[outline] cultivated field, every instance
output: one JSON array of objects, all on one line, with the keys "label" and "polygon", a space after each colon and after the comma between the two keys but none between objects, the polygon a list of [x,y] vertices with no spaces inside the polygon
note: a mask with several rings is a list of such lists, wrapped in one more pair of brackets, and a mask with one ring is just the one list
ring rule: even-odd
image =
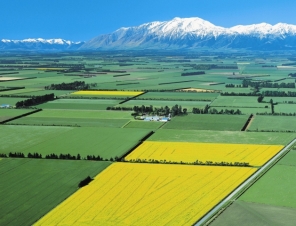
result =
[{"label": "cultivated field", "polygon": [[[50,52],[7,52],[0,54],[0,107],[5,108],[8,104],[10,109],[0,109],[0,132],[1,136],[0,157],[1,180],[5,185],[3,189],[1,183],[0,225],[31,225],[43,216],[37,225],[191,225],[196,222],[265,163],[296,137],[295,122],[296,73],[293,53],[254,52],[213,51],[206,49],[195,52],[142,51]],[[280,161],[242,195],[231,199],[232,205],[224,212],[233,218],[242,219],[233,224],[274,225],[294,223],[295,203],[294,196],[295,152],[293,151]],[[77,184],[87,176],[96,177],[94,181],[77,190]],[[221,222],[218,217],[214,222],[231,225],[230,220]],[[112,162],[111,166],[101,173],[99,172]],[[34,114],[22,115],[35,110]],[[148,121],[152,118],[160,121]],[[14,119],[5,123],[5,119]]]},{"label": "cultivated field", "polygon": [[290,116],[292,117],[284,116],[278,116],[274,117],[272,116],[268,116],[256,115],[253,120],[248,129],[248,130],[253,131],[291,131],[295,132],[296,130],[296,117]]},{"label": "cultivated field", "polygon": [[81,189],[50,212],[34,225],[71,225],[76,224],[101,225],[192,225],[202,216],[219,202],[237,186],[254,172],[257,169],[249,168],[223,167],[193,166],[140,164],[118,163],[114,163],[99,175],[86,187]]},{"label": "cultivated field", "polygon": [[128,123],[131,118],[130,112],[103,111],[97,110],[75,110],[47,109],[43,110],[43,111],[9,122],[9,124],[34,125],[46,125],[71,126],[94,127],[115,127],[119,128],[123,126]]},{"label": "cultivated field", "polygon": [[77,156],[79,154],[83,157],[90,155],[100,156],[107,159],[122,156],[138,143],[140,139],[141,139],[151,131],[143,129],[129,129],[129,130],[117,128],[75,127],[62,127],[40,126],[1,126],[0,131],[3,141],[0,149],[0,153],[19,152],[23,152],[26,156],[29,152],[34,153],[36,152],[45,156],[53,153],[58,155],[61,154],[69,154]]},{"label": "cultivated field", "polygon": [[239,144],[243,143],[248,144],[258,144],[281,145],[285,145],[292,141],[295,137],[295,133],[282,133],[276,132],[272,133],[268,132],[262,132],[258,133],[252,132],[227,131],[209,131],[187,130],[183,130],[171,129],[169,130],[161,129],[156,131],[151,137],[149,137],[148,141],[157,141],[164,142],[168,141],[175,142],[188,142],[211,143],[228,143]]},{"label": "cultivated field", "polygon": [[50,210],[54,208],[66,199],[70,195],[77,191],[79,182],[89,176],[93,177],[106,168],[111,163],[107,162],[95,162],[79,161],[47,160],[24,159],[0,159],[1,179],[1,192],[0,196],[1,200],[0,207],[0,225],[31,225]]},{"label": "cultivated field", "polygon": [[[192,114],[182,117],[177,117],[173,118],[171,122],[166,124],[163,128],[164,129],[170,129],[191,130],[207,130],[230,131],[240,131],[243,127],[248,119],[249,115],[221,115],[201,114]],[[231,120],[231,123],[228,122]]]},{"label": "cultivated field", "polygon": [[211,162],[216,163],[225,162],[234,164],[236,162],[246,162],[253,166],[261,166],[281,150],[285,146],[277,145],[262,145],[240,144],[222,144],[175,142],[158,142],[146,141],[124,159],[131,161],[139,159],[148,161],[151,160],[156,160],[164,162],[171,162],[196,163],[203,162],[201,163]]}]

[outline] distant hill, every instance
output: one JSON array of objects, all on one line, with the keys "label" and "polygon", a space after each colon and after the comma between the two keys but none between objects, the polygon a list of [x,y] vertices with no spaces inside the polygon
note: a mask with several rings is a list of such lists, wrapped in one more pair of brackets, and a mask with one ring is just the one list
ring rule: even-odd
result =
[{"label": "distant hill", "polygon": [[76,50],[84,44],[84,42],[74,42],[62,39],[44,39],[40,38],[36,39],[30,38],[31,39],[17,40],[12,40],[4,39],[0,40],[0,50],[22,50],[20,51],[27,50],[39,50],[43,51],[50,50]]}]

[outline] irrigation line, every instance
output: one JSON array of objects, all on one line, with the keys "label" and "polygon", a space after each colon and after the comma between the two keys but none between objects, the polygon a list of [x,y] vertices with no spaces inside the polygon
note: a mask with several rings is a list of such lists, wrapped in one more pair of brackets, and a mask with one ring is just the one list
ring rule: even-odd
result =
[{"label": "irrigation line", "polygon": [[223,200],[211,210],[203,217],[194,224],[194,226],[200,226],[205,224],[223,207],[229,202],[234,199],[238,195],[246,188],[251,185],[257,180],[275,163],[290,150],[290,149],[296,142],[296,138],[293,140],[277,154],[263,166],[238,187]]}]

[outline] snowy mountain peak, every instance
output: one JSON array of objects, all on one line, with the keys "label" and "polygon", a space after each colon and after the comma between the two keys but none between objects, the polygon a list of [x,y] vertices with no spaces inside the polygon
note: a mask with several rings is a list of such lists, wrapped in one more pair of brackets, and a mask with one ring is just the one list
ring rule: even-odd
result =
[{"label": "snowy mountain peak", "polygon": [[169,21],[155,21],[132,27],[123,27],[110,34],[101,35],[92,39],[84,44],[80,49],[160,49],[196,49],[201,47],[216,48],[233,48],[256,49],[264,50],[267,49],[296,49],[296,26],[284,23],[280,23],[273,25],[267,23],[263,23],[248,25],[239,25],[229,28],[217,26],[209,22],[198,17],[186,18],[176,17]]},{"label": "snowy mountain peak", "polygon": [[16,40],[2,39],[0,42],[0,50],[52,50],[59,50],[72,49],[76,49],[83,45],[85,43],[81,42],[73,42],[68,40],[60,39],[61,38],[53,39],[33,38],[28,38],[26,39],[20,40]]}]

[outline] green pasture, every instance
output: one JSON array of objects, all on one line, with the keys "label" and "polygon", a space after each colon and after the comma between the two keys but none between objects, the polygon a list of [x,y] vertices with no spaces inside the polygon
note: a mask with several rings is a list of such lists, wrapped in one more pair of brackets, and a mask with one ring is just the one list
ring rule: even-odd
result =
[{"label": "green pasture", "polygon": [[83,157],[90,155],[99,155],[104,158],[109,158],[117,156],[119,157],[126,153],[146,135],[150,132],[150,130],[144,129],[128,129],[130,130],[119,128],[87,127],[69,127],[47,126],[12,126],[6,125],[0,127],[0,132],[2,135],[2,141],[0,149],[0,153],[18,152],[22,152],[25,154],[36,152],[42,154],[45,158],[45,155],[53,153],[58,154],[68,154],[75,155],[79,154]]},{"label": "green pasture", "polygon": [[136,98],[137,99],[151,99],[168,100],[172,99],[176,100],[176,99],[181,101],[182,100],[205,100],[210,101],[215,99],[219,94],[220,93],[202,92],[148,92]]},{"label": "green pasture", "polygon": [[259,97],[253,96],[250,97],[246,96],[219,96],[212,102],[211,107],[247,107],[251,108],[256,107],[263,108],[269,104],[263,103],[258,103],[257,98]]},{"label": "green pasture", "polygon": [[248,129],[248,130],[253,131],[292,131],[296,132],[296,117],[294,116],[272,116],[266,115],[268,116],[260,115],[255,115]]},{"label": "green pasture", "polygon": [[148,129],[155,130],[162,126],[163,124],[163,122],[145,121],[130,121],[129,123],[124,126],[124,128],[137,128]]},{"label": "green pasture", "polygon": [[216,114],[218,115],[204,114],[188,114],[190,115],[182,116],[177,116],[173,118],[172,119],[172,120],[164,125],[163,129],[169,129],[190,130],[207,130],[230,131],[240,131],[243,127],[248,119],[249,115],[222,115]]},{"label": "green pasture", "polygon": [[268,226],[272,225],[276,226],[280,225],[285,226],[294,226],[296,219],[296,209],[288,207],[284,207],[264,204],[258,203],[252,203],[241,201],[236,201],[232,204],[217,217],[210,225],[213,226],[224,226],[235,225],[248,226],[253,225]]},{"label": "green pasture", "polygon": [[16,103],[23,100],[25,100],[28,98],[18,98],[12,97],[14,98],[6,97],[0,97],[0,105],[5,104],[5,105],[7,104],[13,107],[13,105],[14,107]]},{"label": "green pasture", "polygon": [[79,182],[86,178],[87,176],[94,177],[103,170],[110,165],[110,162],[103,162],[80,160],[61,160],[17,159],[4,159],[6,158],[0,160],[0,168],[1,192],[0,197],[1,201],[0,206],[0,225],[31,225],[43,216],[62,202],[72,194],[77,191]]},{"label": "green pasture", "polygon": [[296,208],[296,196],[294,195],[295,191],[296,182],[296,169],[295,165],[279,165],[277,164],[270,169],[267,173],[248,189],[239,199],[240,200],[248,202],[259,203],[271,205],[287,207]]},{"label": "green pasture", "polygon": [[29,88],[27,89],[20,89],[5,91],[1,92],[0,95],[27,95],[27,93],[31,93],[42,90],[43,89],[33,88]]},{"label": "green pasture", "polygon": [[31,111],[30,109],[1,109],[0,107],[0,122],[1,122],[8,119],[13,118],[17,116],[22,115]]},{"label": "green pasture", "polygon": [[170,108],[171,108],[176,105],[180,106],[183,108],[187,108],[187,110],[191,112],[193,108],[194,107],[203,108],[208,104],[210,104],[210,102],[206,101],[173,101],[155,100],[131,100],[119,105],[116,106],[127,107],[142,106],[142,105],[146,106],[150,106],[151,105],[154,107],[163,107],[167,106]]},{"label": "green pasture", "polygon": [[7,124],[11,124],[18,125],[16,124],[25,125],[46,125],[72,126],[95,127],[115,127],[119,128],[125,125],[132,117],[130,112],[110,111],[83,110],[58,110],[46,109],[37,113],[24,117],[14,120]]},{"label": "green pasture", "polygon": [[102,100],[90,99],[56,99],[58,100],[51,101],[43,104],[37,105],[38,108],[47,109],[62,109],[66,110],[68,109],[87,110],[106,110],[107,107],[111,107],[118,104],[121,100],[110,100],[106,99]]}]

